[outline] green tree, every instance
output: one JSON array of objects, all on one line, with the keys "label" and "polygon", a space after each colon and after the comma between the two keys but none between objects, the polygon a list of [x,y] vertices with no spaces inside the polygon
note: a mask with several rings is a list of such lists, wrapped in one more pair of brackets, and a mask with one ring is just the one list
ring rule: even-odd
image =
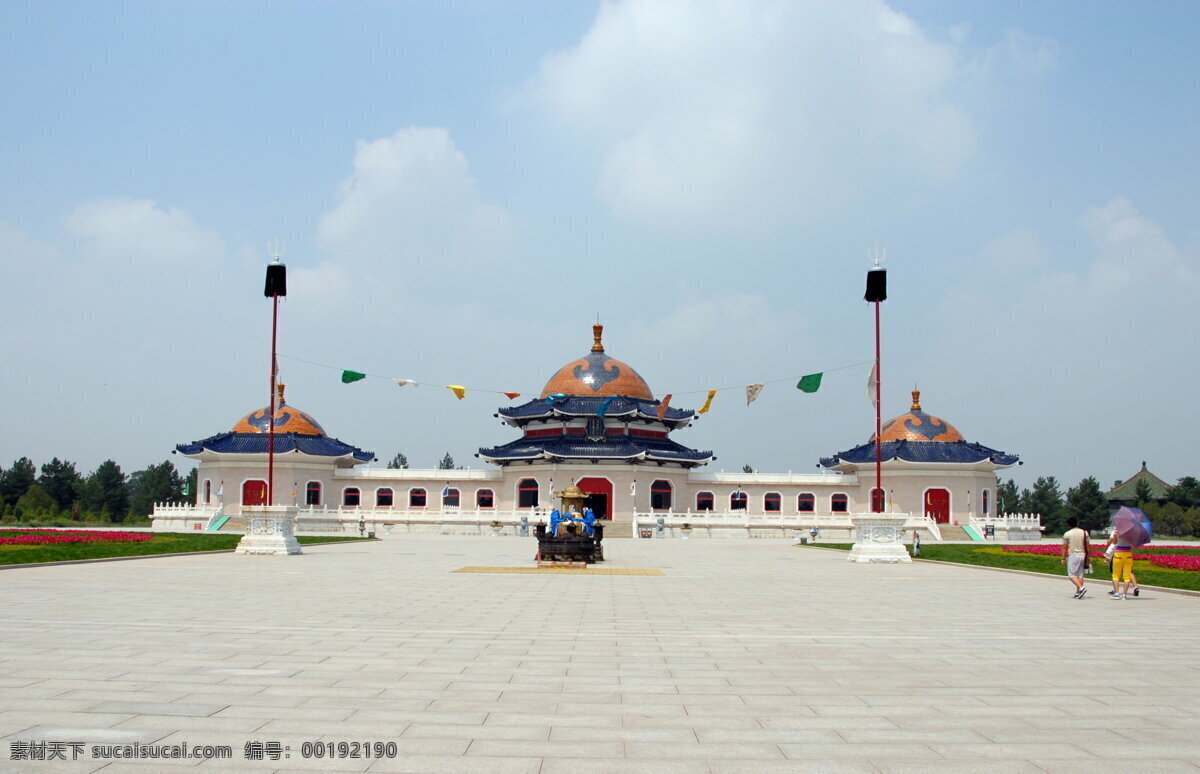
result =
[{"label": "green tree", "polygon": [[1151,488],[1149,482],[1144,479],[1139,479],[1135,487],[1135,500],[1138,505],[1151,502],[1153,498]]},{"label": "green tree", "polygon": [[41,466],[41,474],[36,483],[54,500],[59,510],[64,511],[70,508],[79,495],[79,490],[82,480],[73,462],[63,461],[56,457]]},{"label": "green tree", "polygon": [[1161,505],[1151,500],[1143,509],[1153,525],[1155,534],[1161,537],[1174,537],[1189,534],[1191,525],[1187,523],[1187,512],[1177,504],[1169,502]]},{"label": "green tree", "polygon": [[198,468],[193,466],[185,478],[183,498],[186,503],[190,505],[195,505],[197,501],[198,473]]},{"label": "green tree", "polygon": [[97,514],[106,515],[114,522],[124,521],[129,511],[129,496],[125,477],[118,464],[111,460],[106,460],[88,477],[84,484],[82,492],[85,510]]},{"label": "green tree", "polygon": [[403,453],[398,452],[387,465],[387,469],[408,469],[409,465],[407,458]]},{"label": "green tree", "polygon": [[744,464],[742,471],[744,473],[751,474],[755,472],[752,466],[748,464]]},{"label": "green tree", "polygon": [[1010,479],[1008,481],[999,484],[997,490],[997,514],[1018,513],[1020,495],[1016,484],[1014,480]]},{"label": "green tree", "polygon": [[442,470],[451,470],[455,469],[455,461],[448,451],[438,465],[437,469]]},{"label": "green tree", "polygon": [[1091,531],[1103,529],[1108,522],[1109,514],[1108,503],[1101,490],[1098,481],[1093,477],[1086,477],[1077,486],[1068,490],[1066,501],[1067,514],[1077,518],[1081,527],[1086,530]]},{"label": "green tree", "polygon": [[1168,501],[1176,504],[1185,509],[1200,507],[1200,481],[1191,476],[1179,478],[1176,485],[1168,490],[1167,495]]},{"label": "green tree", "polygon": [[1065,522],[1064,507],[1060,487],[1055,477],[1039,477],[1034,483],[1032,490],[1023,490],[1020,507],[1022,512],[1040,514],[1042,518],[1042,524],[1048,534],[1061,534],[1065,529]]},{"label": "green tree", "polygon": [[58,509],[54,500],[44,489],[35,483],[29,487],[16,504],[16,510],[18,515],[26,519],[38,516],[52,516],[56,514]]},{"label": "green tree", "polygon": [[17,502],[36,481],[37,468],[28,457],[21,457],[8,469],[0,477],[0,497],[5,505],[15,506]]},{"label": "green tree", "polygon": [[145,516],[151,514],[154,503],[171,501],[176,502],[183,500],[183,490],[184,480],[171,462],[167,460],[160,464],[150,466],[131,475],[127,487],[129,494],[129,512],[135,516]]}]

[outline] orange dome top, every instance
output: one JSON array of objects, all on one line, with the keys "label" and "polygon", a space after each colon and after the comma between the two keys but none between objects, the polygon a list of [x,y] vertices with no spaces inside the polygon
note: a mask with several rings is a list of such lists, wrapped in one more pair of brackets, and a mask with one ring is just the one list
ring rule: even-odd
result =
[{"label": "orange dome top", "polygon": [[[309,415],[286,404],[284,400],[284,385],[278,384],[278,397],[274,418],[274,433],[296,433],[306,435],[327,435],[320,424]],[[239,433],[269,433],[269,427],[267,418],[270,412],[268,407],[250,413],[238,421],[231,431]]]},{"label": "orange dome top", "polygon": [[[954,427],[940,418],[930,415],[922,410],[919,401],[920,391],[912,390],[913,403],[909,412],[886,422],[882,425],[881,436],[883,441],[909,440],[914,441],[944,441],[951,442],[964,440],[962,434]],[[876,439],[872,435],[871,442]]]},{"label": "orange dome top", "polygon": [[572,396],[621,396],[653,400],[653,394],[644,379],[630,366],[606,355],[601,340],[603,326],[597,323],[593,327],[594,343],[590,352],[584,357],[570,362],[557,371],[546,384],[540,397],[544,398],[557,394]]}]

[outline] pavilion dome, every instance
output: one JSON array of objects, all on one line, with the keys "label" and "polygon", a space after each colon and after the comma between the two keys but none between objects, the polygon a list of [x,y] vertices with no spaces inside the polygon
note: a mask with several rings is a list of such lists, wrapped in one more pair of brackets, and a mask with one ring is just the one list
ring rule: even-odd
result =
[{"label": "pavilion dome", "polygon": [[[882,426],[880,438],[884,441],[929,441],[950,442],[965,441],[964,437],[955,427],[938,417],[929,414],[922,410],[919,402],[920,390],[912,390],[913,403],[909,412],[885,422]],[[873,435],[870,439],[873,443],[875,439]]]},{"label": "pavilion dome", "polygon": [[[292,433],[306,435],[325,436],[326,432],[316,420],[306,413],[288,405],[284,399],[284,385],[279,383],[277,400],[274,417],[274,430],[275,434]],[[235,433],[269,434],[268,416],[270,412],[269,406],[250,413],[240,419],[231,430]]]},{"label": "pavilion dome", "polygon": [[545,398],[557,394],[586,397],[603,396],[622,396],[653,401],[653,394],[644,379],[630,366],[607,355],[601,341],[603,326],[597,323],[593,328],[594,342],[590,352],[585,356],[567,363],[552,376],[543,389],[540,397]]}]

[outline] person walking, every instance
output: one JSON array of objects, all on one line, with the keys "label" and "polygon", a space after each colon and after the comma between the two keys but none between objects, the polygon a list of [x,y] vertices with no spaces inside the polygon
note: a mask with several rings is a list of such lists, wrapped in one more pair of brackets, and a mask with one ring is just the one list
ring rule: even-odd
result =
[{"label": "person walking", "polygon": [[1074,599],[1081,599],[1086,593],[1083,576],[1089,559],[1089,545],[1087,533],[1078,526],[1078,521],[1076,517],[1069,517],[1067,523],[1070,529],[1063,535],[1062,558],[1062,564],[1066,565],[1068,577],[1076,589]]},{"label": "person walking", "polygon": [[[1112,582],[1112,588],[1108,593],[1109,597],[1115,599],[1125,599],[1131,596],[1139,596],[1140,590],[1136,577],[1132,570],[1133,564],[1132,546],[1121,545],[1121,541],[1114,530],[1110,535],[1104,554],[1109,558]],[[1119,584],[1123,583],[1123,589]],[[1132,584],[1132,592],[1129,591]]]}]

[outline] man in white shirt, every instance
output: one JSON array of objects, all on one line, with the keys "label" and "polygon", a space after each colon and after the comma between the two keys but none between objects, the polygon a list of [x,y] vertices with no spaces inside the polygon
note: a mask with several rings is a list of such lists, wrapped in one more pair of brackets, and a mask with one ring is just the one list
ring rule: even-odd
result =
[{"label": "man in white shirt", "polygon": [[1086,593],[1083,577],[1087,565],[1089,561],[1089,547],[1087,533],[1078,527],[1078,521],[1076,517],[1069,517],[1067,523],[1070,528],[1063,536],[1062,563],[1067,566],[1067,575],[1076,589],[1074,599],[1081,599]]}]

